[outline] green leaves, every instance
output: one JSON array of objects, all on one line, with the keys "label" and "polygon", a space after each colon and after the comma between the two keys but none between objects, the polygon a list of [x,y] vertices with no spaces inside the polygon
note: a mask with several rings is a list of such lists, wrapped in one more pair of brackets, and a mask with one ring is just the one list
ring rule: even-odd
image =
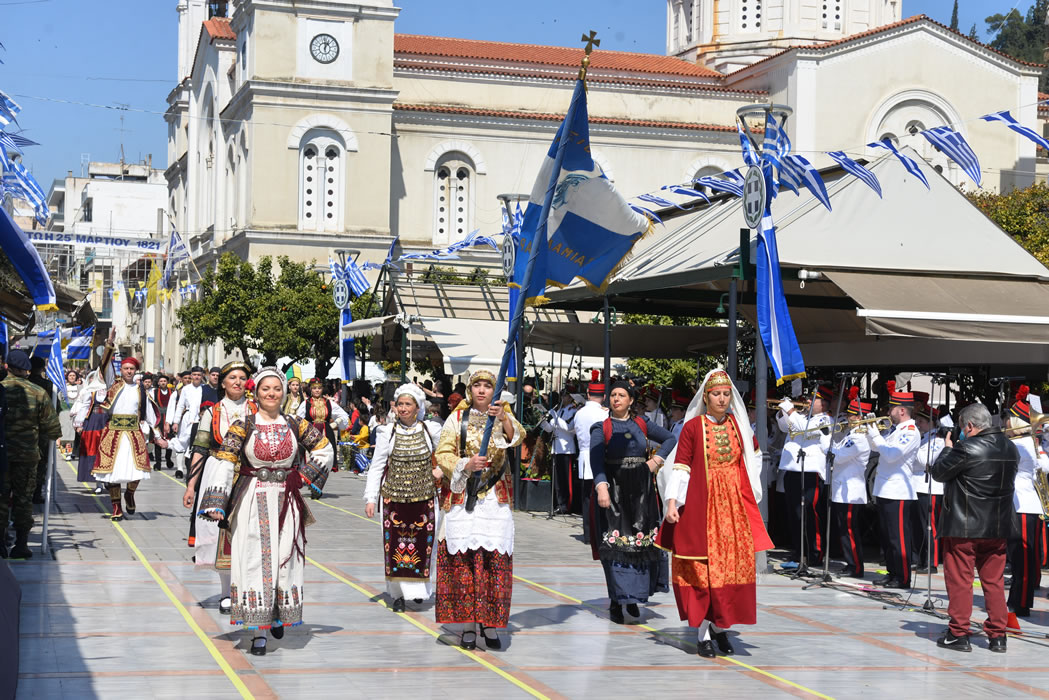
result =
[{"label": "green leaves", "polygon": [[1042,182],[1022,189],[1017,189],[1005,195],[986,192],[970,193],[966,195],[968,199],[1018,243],[1045,265],[1049,265],[1049,187]]}]

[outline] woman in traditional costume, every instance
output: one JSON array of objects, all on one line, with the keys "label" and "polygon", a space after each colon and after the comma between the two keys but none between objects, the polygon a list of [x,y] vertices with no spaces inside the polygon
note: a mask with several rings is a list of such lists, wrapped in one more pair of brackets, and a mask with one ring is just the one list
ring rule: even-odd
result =
[{"label": "woman in traditional costume", "polygon": [[[208,459],[217,456],[230,426],[257,412],[257,405],[246,398],[246,389],[252,370],[245,362],[233,361],[225,365],[220,371],[219,388],[220,402],[206,408],[202,414],[192,447],[188,481],[182,504],[194,514],[198,509],[200,485],[208,480],[207,470],[216,468],[217,462]],[[218,523],[209,519],[197,523],[197,517],[191,517],[188,544],[194,548],[194,562],[198,568],[214,567],[219,573],[221,587],[220,614],[231,613],[230,584],[230,566],[231,546],[229,529],[219,527]]]},{"label": "woman in traditional costume", "polygon": [[[294,415],[306,419],[327,438],[334,450],[338,444],[337,433],[347,428],[349,424],[349,417],[343,408],[337,402],[323,395],[325,387],[322,380],[315,377],[310,380],[309,385],[310,396],[299,405]],[[332,468],[332,472],[337,472],[339,468],[337,459]]]},{"label": "woman in traditional costume", "polygon": [[[475,649],[478,631],[484,637],[487,649],[500,649],[502,644],[496,630],[507,627],[512,593],[512,560],[514,540],[514,526],[512,514],[512,479],[507,463],[506,450],[519,445],[523,437],[523,428],[503,403],[493,402],[495,378],[488,370],[479,370],[471,375],[468,395],[450,415],[442,430],[436,454],[437,462],[443,473],[441,508],[444,513],[438,535],[436,622],[464,625],[460,643],[463,649]],[[488,416],[495,417],[487,457],[478,456]],[[476,503],[471,511],[466,509],[470,491],[476,493]]]},{"label": "woman in traditional costume", "polygon": [[[262,369],[255,375],[258,412],[230,425],[216,456],[208,458],[201,495],[199,515],[217,521],[228,520],[232,544],[230,595],[232,599],[231,624],[242,625],[256,633],[267,629],[275,639],[282,639],[285,627],[302,624],[306,526],[315,521],[299,490],[305,485],[318,492],[323,488],[334,455],[330,442],[306,420],[280,414],[286,383],[283,373],[272,367]],[[251,654],[265,655],[267,638],[258,634],[252,638]]]},{"label": "woman in traditional costume", "polygon": [[[288,393],[283,402],[282,411],[285,415],[296,415],[299,407],[304,402],[301,383],[301,378],[298,376],[293,376],[288,379]],[[293,369],[297,374],[298,368],[297,366]]]},{"label": "woman in traditional costume", "polygon": [[756,585],[755,552],[773,548],[757,504],[761,497],[760,460],[752,430],[743,416],[747,415],[744,402],[723,369],[709,372],[687,411],[676,451],[668,460],[672,467],[666,487],[666,518],[656,542],[672,554],[671,576],[680,617],[698,630],[698,654],[704,657],[715,657],[714,638],[721,653],[729,656],[735,652],[725,630],[736,624],[756,624]]},{"label": "woman in traditional costume", "polygon": [[78,481],[92,485],[94,494],[102,494],[106,488],[94,479],[92,473],[98,454],[98,449],[102,431],[106,423],[106,412],[102,405],[106,401],[107,389],[100,370],[96,369],[90,372],[80,390],[71,412],[72,423],[79,437],[77,476]]},{"label": "woman in traditional costume", "polygon": [[393,600],[393,612],[404,612],[406,597],[420,603],[432,595],[430,580],[436,532],[435,481],[442,479],[443,471],[435,465],[434,454],[440,438],[442,427],[440,423],[423,420],[424,394],[416,384],[404,384],[394,394],[396,420],[378,428],[375,450],[364,493],[365,513],[369,518],[375,517],[377,500],[382,499],[382,522],[387,592]]},{"label": "woman in traditional costume", "polygon": [[[671,432],[635,412],[635,393],[628,383],[620,381],[613,385],[610,395],[610,416],[590,429],[590,460],[597,503],[595,532],[599,537],[594,557],[602,562],[610,602],[609,617],[617,625],[625,622],[623,605],[632,617],[640,617],[638,604],[647,602],[652,594],[669,591],[666,554],[654,546],[661,518],[658,492],[653,477],[676,444]],[[661,443],[659,449],[649,458],[649,442]]]}]

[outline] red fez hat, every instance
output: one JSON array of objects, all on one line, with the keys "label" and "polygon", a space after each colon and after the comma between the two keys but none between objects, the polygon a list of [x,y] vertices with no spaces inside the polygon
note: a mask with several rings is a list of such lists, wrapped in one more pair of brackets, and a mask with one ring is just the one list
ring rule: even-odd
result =
[{"label": "red fez hat", "polygon": [[600,381],[600,375],[598,370],[594,369],[591,375],[591,381],[588,385],[588,393],[592,395],[603,395],[605,392],[605,387],[604,383]]},{"label": "red fez hat", "polygon": [[872,411],[873,407],[873,402],[869,399],[861,399],[857,397],[851,400],[846,410],[848,415],[858,416],[862,416]]},{"label": "red fez hat", "polygon": [[829,401],[833,398],[834,394],[833,390],[830,386],[826,385],[820,385],[815,391],[815,396],[819,397],[824,401]]},{"label": "red fez hat", "polygon": [[690,395],[678,391],[674,391],[672,395],[671,407],[674,408],[686,409],[691,401]]},{"label": "red fez hat", "polygon": [[903,406],[912,407],[916,404],[913,392],[899,392],[894,390],[890,393],[889,400],[889,406]]},{"label": "red fez hat", "polygon": [[660,401],[661,397],[661,392],[653,385],[648,385],[645,390],[645,398],[658,402]]},{"label": "red fez hat", "polygon": [[1010,414],[1022,420],[1026,423],[1030,423],[1030,405],[1025,401],[1021,400],[1014,403],[1010,410]]},{"label": "red fez hat", "polygon": [[123,359],[120,364],[122,366],[126,364],[132,364],[138,370],[141,366],[141,365],[138,359],[132,356],[130,356]]}]

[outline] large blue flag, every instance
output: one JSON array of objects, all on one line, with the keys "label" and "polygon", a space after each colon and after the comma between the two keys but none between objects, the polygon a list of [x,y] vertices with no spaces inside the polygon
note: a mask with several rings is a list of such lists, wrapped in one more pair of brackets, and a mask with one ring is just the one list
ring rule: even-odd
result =
[{"label": "large blue flag", "polygon": [[340,312],[340,338],[339,353],[340,365],[342,372],[342,379],[347,382],[352,381],[358,378],[356,365],[355,346],[355,340],[353,336],[345,333],[341,328],[353,322],[351,307],[349,305]]},{"label": "large blue flag", "polygon": [[[513,276],[519,286],[524,279],[529,256],[541,223],[540,216],[548,188],[555,187],[547,223],[546,242],[542,240],[525,296],[525,303],[529,305],[542,304],[546,299],[544,295],[547,285],[566,286],[578,277],[594,290],[602,290],[611,274],[629,253],[634,244],[651,229],[651,220],[633,210],[618,193],[591,156],[585,91],[583,81],[578,80],[573,95],[572,124],[562,122],[537,176],[524,216]],[[554,183],[554,169],[561,133],[568,128],[568,139],[561,168]]]},{"label": "large blue flag", "polygon": [[73,360],[89,360],[95,328],[95,325],[84,327],[75,327],[70,330],[69,342],[66,348],[66,359]]}]

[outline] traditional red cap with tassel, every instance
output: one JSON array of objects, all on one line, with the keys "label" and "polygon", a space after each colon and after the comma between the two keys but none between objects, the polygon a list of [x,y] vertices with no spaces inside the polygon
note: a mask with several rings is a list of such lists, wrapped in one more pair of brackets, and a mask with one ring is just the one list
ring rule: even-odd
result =
[{"label": "traditional red cap with tassel", "polygon": [[600,380],[600,375],[598,369],[593,369],[592,372],[591,381],[588,386],[588,394],[596,396],[603,396],[605,392],[605,385]]}]

